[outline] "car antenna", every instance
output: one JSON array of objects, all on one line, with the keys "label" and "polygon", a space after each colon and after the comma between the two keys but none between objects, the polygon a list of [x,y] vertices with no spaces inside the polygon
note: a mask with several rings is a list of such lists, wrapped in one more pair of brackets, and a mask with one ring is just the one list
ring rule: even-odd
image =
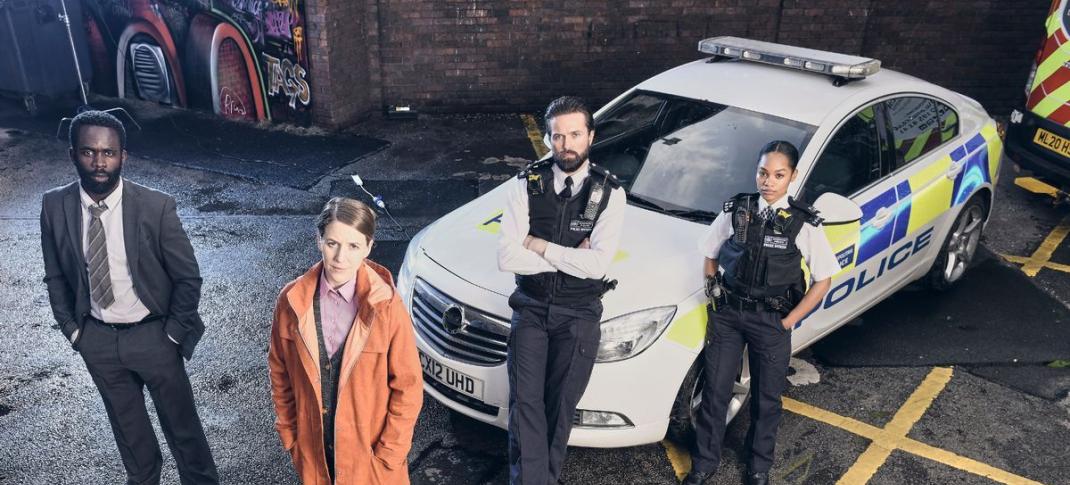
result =
[{"label": "car antenna", "polygon": [[385,200],[380,196],[371,193],[364,187],[364,183],[361,177],[354,173],[351,178],[356,185],[366,194],[371,198],[375,206],[379,207],[400,230],[405,234],[407,238],[411,239],[412,237],[404,227],[396,220],[387,207]]}]

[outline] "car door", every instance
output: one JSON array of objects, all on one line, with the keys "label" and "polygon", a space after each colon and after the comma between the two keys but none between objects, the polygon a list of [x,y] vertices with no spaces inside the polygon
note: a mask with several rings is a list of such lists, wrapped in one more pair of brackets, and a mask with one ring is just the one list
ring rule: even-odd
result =
[{"label": "car door", "polygon": [[934,238],[933,234],[945,234],[949,219],[955,180],[962,169],[962,163],[954,160],[955,155],[950,148],[958,138],[958,116],[953,108],[939,100],[919,95],[906,95],[884,100],[883,105],[893,149],[889,177],[895,186],[899,203],[893,223],[891,244],[893,249],[886,264],[887,281],[898,286],[908,283],[908,279],[931,260],[941,243],[942,238]]},{"label": "car door", "polygon": [[828,139],[806,175],[800,194],[801,199],[813,203],[822,193],[831,192],[850,198],[862,208],[863,216],[857,223],[823,226],[842,270],[833,279],[832,287],[818,310],[819,314],[808,317],[803,327],[807,334],[803,338],[820,335],[859,311],[870,297],[879,293],[886,266],[886,258],[893,238],[898,200],[896,188],[887,177],[891,154],[891,149],[882,104],[874,103],[859,109],[844,119]]}]

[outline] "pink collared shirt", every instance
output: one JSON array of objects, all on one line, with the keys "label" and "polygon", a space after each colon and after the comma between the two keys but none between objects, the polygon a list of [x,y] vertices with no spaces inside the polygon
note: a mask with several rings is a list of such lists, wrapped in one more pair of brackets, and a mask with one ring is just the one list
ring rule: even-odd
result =
[{"label": "pink collared shirt", "polygon": [[358,303],[355,297],[356,283],[356,278],[349,281],[337,289],[333,288],[328,282],[325,276],[325,272],[321,271],[319,290],[320,314],[324,343],[329,356],[333,356],[339,347],[343,345],[347,337],[358,311]]}]

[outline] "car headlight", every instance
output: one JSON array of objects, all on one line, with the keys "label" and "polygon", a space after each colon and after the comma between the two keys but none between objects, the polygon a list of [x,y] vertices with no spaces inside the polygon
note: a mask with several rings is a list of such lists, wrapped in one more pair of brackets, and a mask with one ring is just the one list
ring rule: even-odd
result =
[{"label": "car headlight", "polygon": [[398,274],[397,287],[403,302],[407,305],[409,304],[416,274],[415,269],[418,262],[423,253],[421,246],[422,240],[431,226],[430,224],[419,231],[416,235],[412,237],[408,245]]},{"label": "car headlight", "polygon": [[612,362],[627,359],[638,355],[651,345],[661,334],[671,321],[677,310],[676,306],[666,306],[648,309],[623,315],[606,321],[601,324],[601,338],[596,357],[596,362]]}]

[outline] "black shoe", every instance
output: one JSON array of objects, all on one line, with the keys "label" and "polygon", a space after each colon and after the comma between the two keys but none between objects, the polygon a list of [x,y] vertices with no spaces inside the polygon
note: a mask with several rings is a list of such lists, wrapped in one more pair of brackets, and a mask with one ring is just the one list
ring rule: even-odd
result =
[{"label": "black shoe", "polygon": [[767,472],[757,472],[753,473],[748,473],[746,477],[746,485],[770,485],[769,477]]},{"label": "black shoe", "polygon": [[682,482],[682,485],[702,485],[706,480],[710,478],[714,475],[714,471],[706,472],[701,472],[691,471],[684,479]]}]

